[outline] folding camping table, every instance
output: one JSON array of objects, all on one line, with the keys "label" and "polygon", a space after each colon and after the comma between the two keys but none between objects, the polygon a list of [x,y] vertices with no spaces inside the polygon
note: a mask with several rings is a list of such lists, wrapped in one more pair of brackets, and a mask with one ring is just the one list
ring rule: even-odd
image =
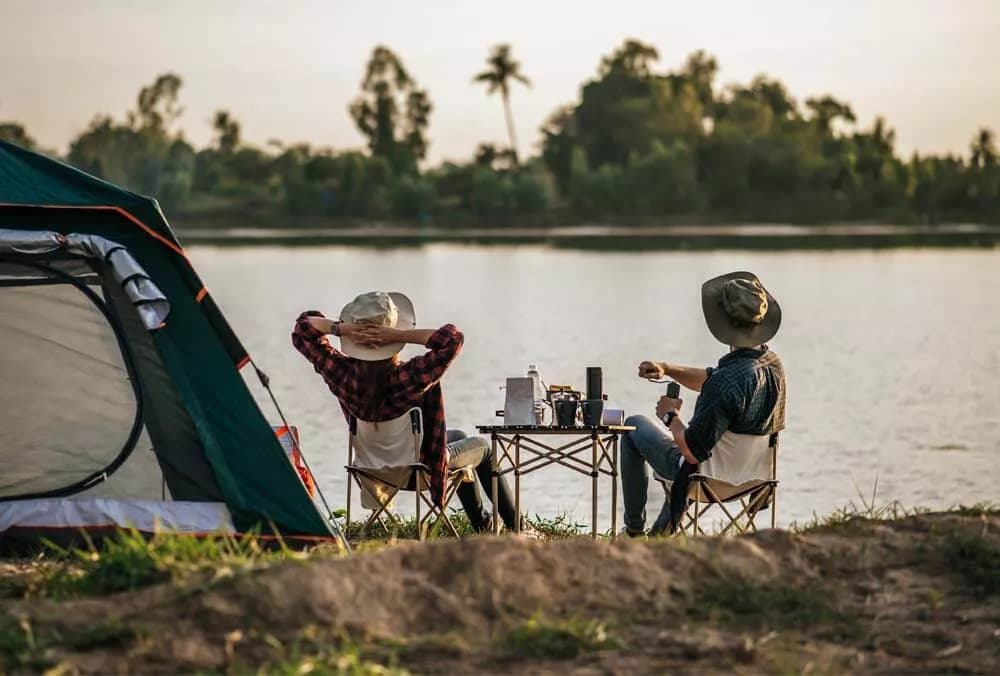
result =
[{"label": "folding camping table", "polygon": [[[490,435],[493,462],[495,469],[493,475],[493,495],[497,496],[499,476],[514,474],[515,512],[520,516],[520,476],[557,464],[592,478],[592,537],[597,538],[598,502],[598,481],[601,474],[611,476],[611,537],[615,540],[617,527],[618,480],[618,450],[620,435],[636,428],[628,426],[589,426],[485,425],[476,427],[481,433]],[[494,534],[499,532],[498,500],[493,500],[493,514]],[[570,441],[558,445],[549,441],[549,437],[571,437]],[[513,529],[520,532],[520,518]]]}]

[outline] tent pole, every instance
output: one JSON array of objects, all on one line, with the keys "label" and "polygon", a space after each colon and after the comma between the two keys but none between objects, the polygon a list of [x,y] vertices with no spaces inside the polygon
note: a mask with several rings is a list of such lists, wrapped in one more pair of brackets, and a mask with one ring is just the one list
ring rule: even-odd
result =
[{"label": "tent pole", "polygon": [[[315,482],[317,492],[326,511],[325,519],[340,542],[347,552],[351,551],[350,543],[338,524],[332,518],[332,512],[319,484]],[[291,428],[277,400],[270,387],[270,379],[256,364],[251,356],[250,362],[255,370],[259,380],[268,393],[270,398],[278,413],[283,425],[291,431]],[[315,478],[306,458],[294,434],[290,434],[291,441],[294,447],[298,452],[307,470]]]}]

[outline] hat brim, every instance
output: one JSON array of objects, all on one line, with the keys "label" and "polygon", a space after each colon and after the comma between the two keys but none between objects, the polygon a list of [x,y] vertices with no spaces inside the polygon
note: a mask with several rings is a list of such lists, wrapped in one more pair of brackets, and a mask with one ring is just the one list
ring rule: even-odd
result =
[{"label": "hat brim", "polygon": [[707,281],[702,286],[702,308],[708,328],[714,337],[724,344],[738,348],[753,347],[769,342],[777,333],[781,323],[781,309],[777,300],[764,288],[768,301],[768,310],[760,324],[745,326],[734,324],[722,305],[722,295],[724,286],[731,280],[740,279],[760,282],[754,273],[741,271],[725,274]]},{"label": "hat brim", "polygon": [[[394,343],[375,348],[367,347],[358,344],[346,337],[340,337],[341,352],[352,358],[365,361],[380,361],[388,359],[397,354],[405,347],[405,343]],[[407,296],[399,292],[388,292],[397,308],[397,323],[395,328],[403,330],[410,330],[416,328],[415,315],[413,304]],[[341,321],[344,321],[346,312],[352,303],[348,303],[342,310],[340,316]]]}]

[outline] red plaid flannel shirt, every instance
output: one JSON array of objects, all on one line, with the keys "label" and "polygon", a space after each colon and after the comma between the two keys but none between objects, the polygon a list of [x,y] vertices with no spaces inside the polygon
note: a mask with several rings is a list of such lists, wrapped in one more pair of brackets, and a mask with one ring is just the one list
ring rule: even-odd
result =
[{"label": "red plaid flannel shirt", "polygon": [[391,373],[381,405],[372,401],[361,379],[361,362],[348,357],[330,345],[325,336],[308,322],[308,317],[324,317],[320,312],[308,311],[298,317],[292,335],[293,346],[308,359],[340,402],[345,417],[349,420],[352,415],[361,420],[379,422],[399,417],[415,406],[421,408],[425,427],[420,461],[431,469],[430,492],[435,504],[442,505],[447,478],[449,455],[447,445],[444,401],[439,381],[460,351],[465,337],[453,324],[447,324],[438,329],[427,342],[428,353],[398,364]]}]

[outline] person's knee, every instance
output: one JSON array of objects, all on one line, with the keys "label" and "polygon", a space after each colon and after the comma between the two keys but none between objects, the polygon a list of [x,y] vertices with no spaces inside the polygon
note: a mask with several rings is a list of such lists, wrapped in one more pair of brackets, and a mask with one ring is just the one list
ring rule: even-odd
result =
[{"label": "person's knee", "polygon": [[625,419],[624,424],[627,427],[637,427],[641,424],[646,424],[647,416],[636,414],[630,416]]},{"label": "person's knee", "polygon": [[447,432],[447,443],[450,443],[462,440],[467,438],[467,435],[464,431],[456,429],[448,429]]}]

